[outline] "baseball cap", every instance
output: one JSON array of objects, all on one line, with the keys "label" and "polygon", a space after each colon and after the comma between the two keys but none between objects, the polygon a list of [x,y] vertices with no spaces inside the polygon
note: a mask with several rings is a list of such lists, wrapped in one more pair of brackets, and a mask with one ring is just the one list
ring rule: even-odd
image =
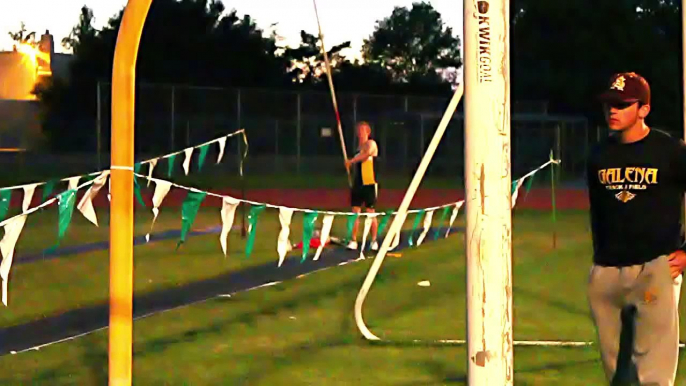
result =
[{"label": "baseball cap", "polygon": [[651,94],[650,87],[647,81],[641,76],[633,72],[617,73],[611,77],[607,90],[598,97],[601,102],[612,103],[628,103],[639,102],[643,104],[650,104]]}]

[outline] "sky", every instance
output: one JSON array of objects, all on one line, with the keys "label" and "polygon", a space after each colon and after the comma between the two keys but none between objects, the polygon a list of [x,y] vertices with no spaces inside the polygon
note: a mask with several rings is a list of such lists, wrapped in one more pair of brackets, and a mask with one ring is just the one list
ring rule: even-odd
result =
[{"label": "sky", "polygon": [[[35,31],[38,37],[48,29],[53,35],[57,52],[66,52],[60,43],[78,21],[80,9],[84,4],[93,10],[95,18],[95,27],[100,28],[126,4],[126,0],[0,0],[0,51],[11,50],[13,43],[7,32],[19,30],[21,21],[25,23],[28,31]],[[377,21],[389,16],[395,6],[404,6],[409,8],[414,0],[317,0],[317,7],[327,48],[346,41],[351,41],[351,50],[345,54],[357,57],[364,40],[373,32]],[[318,34],[318,29],[312,0],[222,0],[227,10],[236,9],[239,16],[249,14],[263,30],[268,31],[272,23],[278,23],[275,28],[278,34],[284,38],[282,45],[298,46],[300,29],[312,34]],[[444,23],[453,29],[455,35],[462,36],[462,0],[428,0],[437,11],[441,13]]]}]

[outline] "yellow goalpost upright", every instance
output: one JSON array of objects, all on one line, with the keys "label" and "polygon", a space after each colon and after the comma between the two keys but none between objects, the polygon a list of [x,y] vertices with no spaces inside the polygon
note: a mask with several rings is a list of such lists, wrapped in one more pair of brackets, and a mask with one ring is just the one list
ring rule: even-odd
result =
[{"label": "yellow goalpost upright", "polygon": [[135,76],[138,49],[143,28],[152,0],[129,0],[124,12],[116,43],[112,77],[111,179],[110,226],[110,309],[109,346],[108,350],[109,366],[108,378],[110,386],[130,386],[132,382],[133,275],[133,191],[134,137]]}]

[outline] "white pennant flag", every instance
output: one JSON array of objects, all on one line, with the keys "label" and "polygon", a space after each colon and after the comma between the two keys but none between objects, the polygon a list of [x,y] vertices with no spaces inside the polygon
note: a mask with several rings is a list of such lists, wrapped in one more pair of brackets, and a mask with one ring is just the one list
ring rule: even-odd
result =
[{"label": "white pennant flag", "polygon": [[29,209],[36,187],[40,184],[33,184],[31,185],[27,185],[23,187],[24,193],[24,195],[22,207],[23,212],[25,212]]},{"label": "white pennant flag", "polygon": [[280,208],[279,214],[279,218],[281,226],[281,230],[278,236],[277,247],[277,251],[279,258],[278,267],[281,267],[284,261],[286,253],[288,252],[290,245],[289,237],[290,231],[290,225],[292,217],[294,210],[289,208]]},{"label": "white pennant flag", "polygon": [[183,163],[183,168],[185,172],[185,175],[188,175],[189,171],[191,158],[194,148],[188,148],[184,150],[185,155],[185,159]]},{"label": "white pennant flag", "polygon": [[148,186],[149,188],[150,185],[153,173],[153,171],[156,165],[157,165],[158,159],[154,159],[149,162],[148,179],[147,187]]},{"label": "white pennant flag", "polygon": [[334,218],[334,215],[326,215],[322,221],[322,228],[320,236],[320,244],[313,259],[314,261],[318,260],[323,249],[329,237],[330,232]]},{"label": "white pennant flag", "polygon": [[445,237],[447,238],[449,235],[451,229],[458,214],[459,210],[463,205],[465,201],[459,201],[455,206],[451,215],[450,221],[446,233]]},{"label": "white pennant flag", "polygon": [[96,226],[99,226],[92,202],[106,182],[109,174],[109,172],[105,171],[101,175],[97,177],[82,198],[78,204],[77,208],[84,216],[87,219],[91,222]]},{"label": "white pennant flag", "polygon": [[20,215],[13,218],[4,226],[5,230],[5,234],[3,238],[0,242],[0,253],[2,253],[2,262],[0,265],[0,276],[2,279],[2,302],[7,307],[8,280],[16,244],[26,221],[27,215]]},{"label": "white pennant flag", "polygon": [[68,179],[67,178],[68,185],[68,189],[73,190],[77,189],[78,185],[78,183],[81,178],[82,177],[78,176],[76,177],[72,177]]},{"label": "white pennant flag", "polygon": [[150,234],[152,230],[159,213],[159,207],[170,190],[172,186],[171,182],[160,180],[155,180],[156,186],[152,201],[153,205],[152,211],[154,216],[152,221],[150,230],[146,236],[146,242],[149,242],[150,238]]},{"label": "white pennant flag", "polygon": [[423,230],[419,237],[417,241],[417,246],[421,245],[423,241],[428,233],[431,226],[431,225],[434,212],[433,210],[425,213],[425,215],[423,225]]},{"label": "white pennant flag", "polygon": [[225,149],[227,138],[228,137],[223,137],[217,141],[219,145],[219,153],[217,161],[217,163],[218,165],[221,161],[223,157]]},{"label": "white pennant flag", "polygon": [[514,208],[517,200],[519,191],[524,182],[525,178],[522,178],[518,180],[514,191],[512,194],[511,201],[511,207]]},{"label": "white pennant flag", "polygon": [[223,197],[223,206],[221,212],[221,216],[223,225],[220,237],[220,241],[225,257],[227,256],[227,238],[230,231],[233,225],[235,214],[236,209],[240,202],[240,201],[234,198],[230,197]]},{"label": "white pennant flag", "polygon": [[373,217],[369,215],[365,217],[362,242],[360,249],[360,259],[364,259],[364,250],[366,242],[367,237],[371,228],[372,222]]}]

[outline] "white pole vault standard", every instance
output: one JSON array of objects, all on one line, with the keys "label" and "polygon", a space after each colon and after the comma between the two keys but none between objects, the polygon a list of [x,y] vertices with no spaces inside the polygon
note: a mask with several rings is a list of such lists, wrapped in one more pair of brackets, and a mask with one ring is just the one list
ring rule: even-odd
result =
[{"label": "white pole vault standard", "polygon": [[[341,120],[338,108],[332,77],[330,64],[324,42],[324,38],[317,10],[316,0],[313,0],[314,8],[319,30],[319,37],[324,58],[327,76],[334,110],[337,122],[337,126],[344,159],[346,162],[348,159],[342,128]],[[350,170],[346,165],[348,181],[350,188],[352,185],[352,180]]]},{"label": "white pole vault standard", "polygon": [[362,313],[364,302],[371,286],[372,285],[393,240],[400,230],[405,220],[409,206],[419,186],[448,125],[463,95],[464,87],[461,83],[454,94],[412,180],[398,210],[382,243],[373,263],[357,296],[354,308],[354,312],[356,324],[359,330],[366,339],[371,340],[381,340],[369,330],[364,321]]},{"label": "white pole vault standard", "polygon": [[[682,82],[683,104],[683,108],[682,112],[683,116],[683,121],[684,141],[686,141],[686,5],[686,1],[681,1],[681,8],[682,30]],[[681,291],[681,287],[683,279],[683,275],[680,275],[674,282],[675,295],[677,296],[677,306],[679,301]],[[684,211],[683,230],[686,238],[686,194],[684,197]]]},{"label": "white pole vault standard", "polygon": [[[682,113],[683,125],[684,141],[686,141],[686,2],[682,1],[681,4],[682,35],[682,79],[683,107]],[[686,216],[685,218],[683,226],[683,230],[686,235]],[[684,207],[686,215],[686,204]],[[685,205],[686,203],[686,195],[685,197]]]},{"label": "white pole vault standard", "polygon": [[513,385],[513,355],[511,241],[510,93],[509,42],[509,0],[469,0],[464,3],[465,93],[465,138],[466,226],[465,241],[467,261],[467,320],[468,384],[472,386]]}]

